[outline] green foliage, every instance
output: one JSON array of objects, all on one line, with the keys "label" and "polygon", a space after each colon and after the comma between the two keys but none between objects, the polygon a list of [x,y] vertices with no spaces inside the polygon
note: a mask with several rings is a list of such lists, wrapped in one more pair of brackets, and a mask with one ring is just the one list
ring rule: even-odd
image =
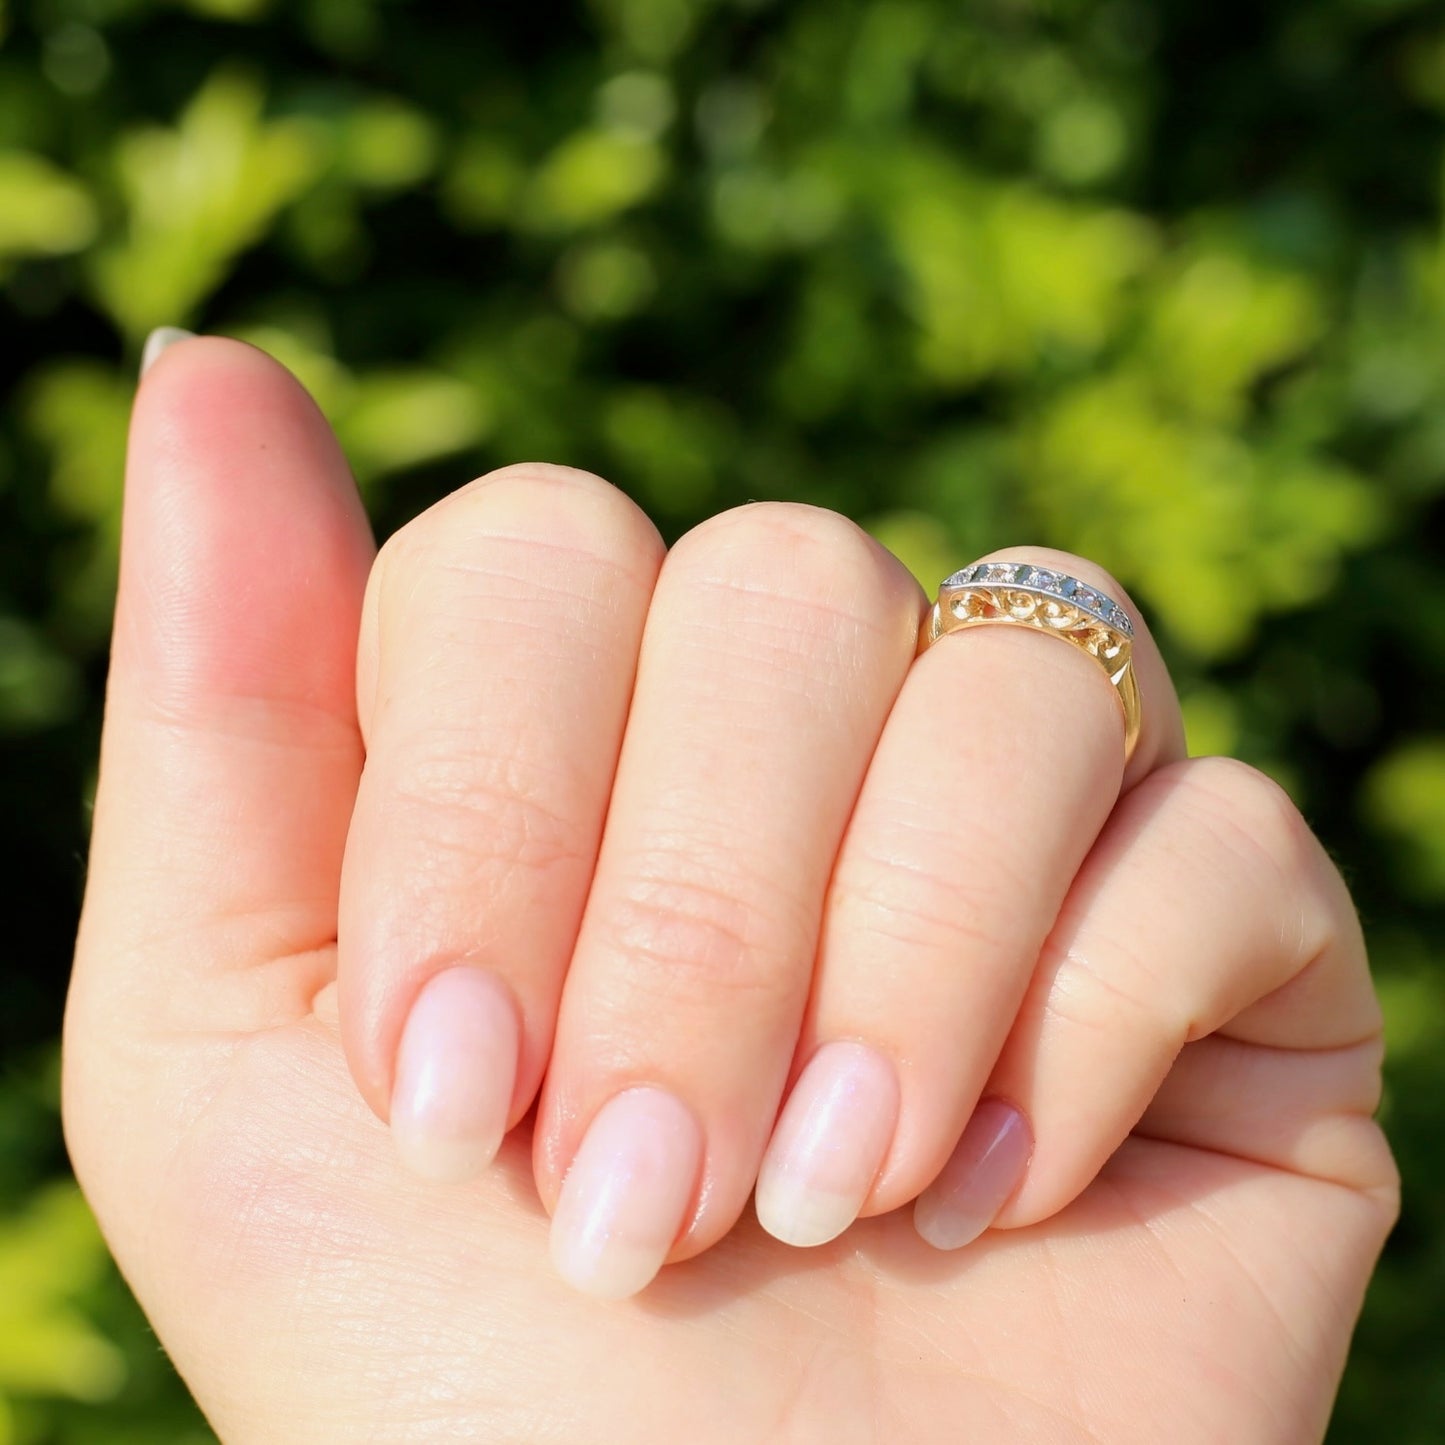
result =
[{"label": "green foliage", "polygon": [[1395,835],[1403,845],[1409,883],[1426,898],[1445,898],[1445,737],[1423,736],[1409,740],[1382,758],[1366,781],[1365,801],[1367,813],[1382,830]]},{"label": "green foliage", "polygon": [[0,261],[30,256],[60,255],[82,249],[95,238],[98,223],[94,205],[84,188],[38,156],[20,151],[0,152],[0,195],[6,199],[4,209],[0,211]]},{"label": "green foliage", "polygon": [[111,159],[117,196],[127,221],[124,233],[96,250],[88,267],[98,303],[132,342],[159,324],[190,321],[199,306],[222,283],[235,259],[267,233],[278,212],[315,183],[323,162],[322,141],[302,120],[268,121],[263,115],[265,97],[257,79],[220,70],[209,77],[172,128],[139,128],[119,136]]},{"label": "green foliage", "polygon": [[0,1234],[0,1277],[7,1285],[0,1306],[0,1389],[7,1394],[46,1394],[93,1402],[108,1400],[117,1393],[125,1378],[124,1356],[75,1309],[70,1297],[101,1275],[106,1257],[105,1247],[78,1189],[67,1180],[47,1184],[28,1200],[23,1215],[5,1222]]},{"label": "green foliage", "polygon": [[[1445,483],[1445,230],[1441,230],[1445,26],[1423,0],[1284,0],[1273,7],[1093,0],[957,5],[945,0],[596,0],[569,8],[407,6],[375,0],[9,0],[0,13],[0,702],[0,788],[25,835],[10,880],[28,905],[5,967],[5,1047],[49,1061],[77,904],[118,530],[125,430],[139,346],[153,324],[188,325],[252,339],[294,368],[336,426],[383,532],[476,471],[528,456],[568,461],[610,475],[675,534],[709,512],[754,497],[791,497],[849,511],[898,552],[927,586],[973,554],[1032,538],[1097,556],[1143,606],[1177,674],[1194,749],[1238,751],[1289,786],[1350,875],[1370,927],[1392,1047],[1386,1116],[1407,1173],[1407,1214],[1376,1284],[1347,1375],[1333,1439],[1426,1442],[1445,1438],[1445,1375],[1436,1356],[1445,1296],[1445,968],[1445,750],[1435,698],[1445,658],[1438,534]],[[62,1176],[52,1102],[17,1065],[1,1082],[0,1443],[207,1439]]]}]

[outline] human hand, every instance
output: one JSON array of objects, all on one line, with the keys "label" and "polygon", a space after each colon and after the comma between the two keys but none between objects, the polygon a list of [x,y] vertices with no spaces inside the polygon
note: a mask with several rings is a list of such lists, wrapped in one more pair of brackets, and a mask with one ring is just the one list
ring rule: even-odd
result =
[{"label": "human hand", "polygon": [[[226,1441],[1192,1441],[1305,1441],[1321,1435],[1364,1286],[1395,1209],[1396,1175],[1376,1125],[1380,1028],[1353,909],[1324,853],[1278,790],[1239,764],[1182,760],[1177,706],[1158,655],[1140,630],[1145,733],[1125,774],[1119,708],[1085,657],[1006,629],[981,629],[912,657],[922,599],[901,566],[844,520],[806,508],[748,507],[703,525],[667,556],[635,508],[597,479],[555,468],[511,468],[455,494],[399,535],[380,565],[335,441],[294,381],[249,347],[205,338],[170,351],[144,381],[133,421],[119,605],[88,889],[65,1032],[65,1125],[78,1173],[123,1269],[196,1397]],[[818,1237],[868,1215],[828,1245],[800,1251],[740,1218],[784,1097],[816,1055],[846,1065],[830,1090],[808,1072],[778,1131],[799,1153],[765,1163],[760,1208],[778,1232]],[[470,1058],[469,1086],[440,1097],[428,1085],[420,1043]],[[966,1250],[933,1249],[903,1209],[943,1169],[919,1216],[935,1239],[998,1224]],[[619,1095],[643,1120],[586,1135]],[[963,1167],[1003,1122],[1003,1137],[960,1194]],[[508,1125],[494,1162],[465,1184],[416,1178],[478,1170]]]}]

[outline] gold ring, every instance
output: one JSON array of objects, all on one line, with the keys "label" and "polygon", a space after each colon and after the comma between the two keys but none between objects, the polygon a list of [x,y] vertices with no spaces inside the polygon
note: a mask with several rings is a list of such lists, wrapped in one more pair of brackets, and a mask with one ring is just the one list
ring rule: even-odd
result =
[{"label": "gold ring", "polygon": [[920,640],[925,648],[947,633],[983,625],[1001,624],[1022,626],[1060,638],[1096,659],[1109,679],[1122,706],[1125,726],[1124,753],[1126,765],[1138,741],[1141,721],[1141,697],[1132,662],[1134,623],[1123,607],[1094,586],[1054,570],[1023,563],[989,562],[968,566],[944,579]]}]

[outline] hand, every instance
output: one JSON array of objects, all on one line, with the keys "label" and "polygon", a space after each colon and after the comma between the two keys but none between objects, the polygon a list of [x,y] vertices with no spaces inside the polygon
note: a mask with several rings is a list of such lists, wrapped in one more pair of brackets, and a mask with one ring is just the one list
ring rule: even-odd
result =
[{"label": "hand", "polygon": [[[1146,732],[1125,772],[1120,709],[1088,658],[1056,643],[995,627],[947,638],[914,661],[922,598],[899,564],[840,517],[800,507],[748,507],[705,523],[667,555],[636,509],[598,479],[554,467],[510,468],[463,489],[400,533],[379,560],[335,440],[291,377],[249,347],[209,338],[176,345],[145,378],[132,425],[120,591],[89,882],[66,1025],[64,1117],[76,1168],[120,1264],[201,1405],[227,1442],[390,1442],[1307,1441],[1321,1436],[1363,1289],[1396,1207],[1395,1170],[1376,1124],[1380,1028],[1353,909],[1323,851],[1277,788],[1237,763],[1183,760],[1177,706],[1153,643],[1138,641]],[[785,1246],[742,1213],[760,1166],[759,1210],[770,1229],[820,1248]]]}]

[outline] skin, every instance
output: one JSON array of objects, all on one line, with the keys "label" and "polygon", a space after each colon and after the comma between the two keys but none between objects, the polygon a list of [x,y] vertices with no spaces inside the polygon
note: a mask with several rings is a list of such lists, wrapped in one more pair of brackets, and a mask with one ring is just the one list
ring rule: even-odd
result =
[{"label": "skin", "polygon": [[[665,554],[647,520],[601,479],[557,467],[512,467],[465,487],[399,534],[378,559],[335,439],[293,378],[250,347],[207,337],[174,345],[144,377],[132,426],[120,592],[87,894],[66,1021],[64,1119],[76,1170],[123,1271],[224,1441],[1307,1441],[1321,1438],[1367,1279],[1397,1211],[1398,1177],[1378,1126],[1380,1027],[1354,908],[1320,845],[1275,785],[1229,759],[1184,759],[1176,700],[1152,641],[1139,637],[1146,730],[1126,771],[1119,709],[1088,658],[1035,635],[989,627],[913,653],[923,599],[900,565],[844,519],[809,508],[761,505],[716,517]],[[548,1259],[548,1224],[587,1125],[621,1088],[668,1088],[703,1141],[667,1267],[630,1300],[591,1299],[560,1280]],[[489,1169],[456,1184],[421,1179],[401,1165],[387,1129],[399,1038],[425,982],[457,964],[484,969],[514,1004],[520,1033],[507,1136]],[[896,1122],[853,1226],[831,1243],[799,1250],[765,1234],[747,1204],[781,1104],[819,1046],[842,1039],[872,1048],[897,1080]],[[1036,1141],[1026,1175],[985,1236],[953,1252],[923,1242],[906,1207],[939,1174],[981,1095],[1020,1107]],[[1000,555],[1049,562],[1122,598],[1118,585],[1084,560],[1013,547]]]}]

